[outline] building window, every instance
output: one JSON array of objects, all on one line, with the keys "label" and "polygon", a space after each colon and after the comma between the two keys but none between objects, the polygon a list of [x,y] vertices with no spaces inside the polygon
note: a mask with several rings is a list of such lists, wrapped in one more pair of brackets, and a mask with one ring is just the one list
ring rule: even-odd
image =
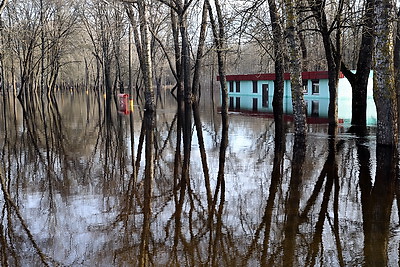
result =
[{"label": "building window", "polygon": [[303,88],[303,92],[304,94],[308,94],[308,80],[303,80],[302,83]]},{"label": "building window", "polygon": [[319,94],[320,92],[319,84],[319,80],[312,80],[312,94]]},{"label": "building window", "polygon": [[311,116],[314,117],[318,117],[319,115],[319,101],[312,101],[311,106]]},{"label": "building window", "polygon": [[234,91],[234,87],[233,89],[234,85],[233,81],[230,81],[229,84],[229,92],[233,92]]},{"label": "building window", "polygon": [[257,81],[253,81],[253,93],[257,94],[258,92],[258,85]]},{"label": "building window", "polygon": [[236,92],[240,92],[240,81],[236,81]]},{"label": "building window", "polygon": [[238,109],[240,109],[240,97],[236,97],[236,104],[235,108]]},{"label": "building window", "polygon": [[253,111],[257,111],[258,109],[258,98],[253,98],[253,108],[252,106]]},{"label": "building window", "polygon": [[234,107],[234,97],[229,97],[229,109],[233,109]]},{"label": "building window", "polygon": [[262,84],[262,107],[268,107],[269,105],[269,89],[268,84]]}]

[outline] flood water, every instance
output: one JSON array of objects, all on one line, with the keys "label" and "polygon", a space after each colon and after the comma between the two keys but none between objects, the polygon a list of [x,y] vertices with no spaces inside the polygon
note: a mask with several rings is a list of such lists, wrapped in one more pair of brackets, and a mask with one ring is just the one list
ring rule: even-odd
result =
[{"label": "flood water", "polygon": [[[155,172],[150,199],[144,197],[144,150],[139,156],[139,161],[135,162],[140,146],[140,136],[143,111],[137,106],[132,114],[121,114],[112,106],[111,114],[106,113],[103,97],[92,93],[67,93],[57,95],[54,101],[27,105],[23,108],[15,98],[1,98],[0,153],[1,194],[0,255],[3,266],[137,266],[143,262],[148,266],[397,266],[400,259],[400,229],[399,224],[400,190],[390,149],[376,147],[373,126],[364,138],[347,133],[347,125],[339,125],[337,139],[328,138],[326,124],[310,124],[305,144],[296,142],[289,121],[284,135],[275,138],[275,124],[271,118],[235,113],[229,115],[229,137],[222,185],[217,186],[222,122],[216,106],[206,102],[200,106],[203,134],[209,174],[212,205],[207,200],[207,189],[196,131],[193,127],[189,181],[183,191],[174,172],[177,139],[176,128],[176,104],[168,98],[157,111],[155,138]],[[152,209],[148,217],[144,211],[146,206]],[[137,177],[133,174],[138,167]]]}]

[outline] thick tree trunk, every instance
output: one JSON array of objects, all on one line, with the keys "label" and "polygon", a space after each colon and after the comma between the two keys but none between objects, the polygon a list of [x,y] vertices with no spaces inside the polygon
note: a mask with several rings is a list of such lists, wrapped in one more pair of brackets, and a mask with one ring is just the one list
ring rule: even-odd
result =
[{"label": "thick tree trunk", "polygon": [[270,16],[272,25],[273,40],[275,69],[275,75],[276,75],[274,83],[273,109],[275,122],[277,127],[282,127],[283,123],[283,106],[284,84],[284,64],[283,60],[284,58],[284,54],[283,50],[284,44],[282,26],[280,22],[280,16],[276,4],[275,0],[268,0]]},{"label": "thick tree trunk", "polygon": [[293,113],[294,117],[295,133],[297,135],[306,135],[306,121],[305,104],[302,85],[302,65],[300,51],[299,41],[297,35],[297,17],[294,4],[292,0],[285,0],[287,23],[287,39],[289,50],[289,59],[291,87],[292,97]]},{"label": "thick tree trunk", "polygon": [[[397,107],[398,107],[400,106],[400,7],[397,14],[397,21],[396,19],[397,25],[397,29],[395,41],[394,54],[394,62],[395,80],[395,84],[397,95]],[[398,108],[398,117],[400,114],[400,109]]]},{"label": "thick tree trunk", "polygon": [[145,96],[145,109],[149,111],[155,111],[155,106],[153,85],[152,74],[151,46],[150,41],[150,33],[148,23],[148,15],[147,8],[146,4],[144,0],[138,0],[138,7],[140,23],[140,30],[142,45],[142,55],[143,59],[141,66],[141,68],[143,75],[145,90],[144,94]]},{"label": "thick tree trunk", "polygon": [[373,31],[373,10],[374,0],[366,0],[366,12],[364,22],[363,32],[361,46],[358,59],[357,68],[356,86],[353,88],[352,99],[352,124],[355,125],[366,126],[367,91],[368,81],[372,65],[373,44],[374,40]]},{"label": "thick tree trunk", "polygon": [[[338,99],[337,101],[338,92],[337,92],[339,80],[339,73],[341,65],[341,36],[340,27],[336,31],[336,35],[335,39],[336,43],[336,48],[333,46],[331,38],[331,32],[328,26],[328,22],[327,17],[325,11],[325,2],[321,0],[311,1],[309,0],[310,5],[315,18],[318,24],[319,29],[321,33],[322,38],[328,67],[329,77],[328,86],[329,84],[329,98],[330,96],[328,112],[329,123],[330,127],[329,134],[335,134],[335,127],[337,126],[338,118]],[[340,0],[337,13],[336,22],[340,26],[341,11],[343,7],[343,0]]]},{"label": "thick tree trunk", "polygon": [[377,112],[377,143],[385,145],[397,145],[398,141],[398,135],[397,122],[398,118],[396,92],[394,76],[394,23],[394,4],[392,0],[375,0],[375,7],[376,23],[375,32],[376,36],[375,45],[374,99],[375,101]]},{"label": "thick tree trunk", "polygon": [[346,78],[348,79],[352,87],[352,125],[359,129],[365,129],[366,125],[367,94],[368,80],[372,65],[372,59],[374,39],[373,31],[374,15],[374,0],[366,0],[365,7],[364,22],[362,38],[358,58],[356,73],[352,73],[343,63],[341,69]]}]

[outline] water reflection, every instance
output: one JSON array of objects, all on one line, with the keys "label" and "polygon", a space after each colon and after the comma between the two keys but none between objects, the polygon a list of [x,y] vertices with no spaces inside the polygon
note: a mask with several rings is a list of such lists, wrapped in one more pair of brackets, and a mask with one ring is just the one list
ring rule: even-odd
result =
[{"label": "water reflection", "polygon": [[281,127],[276,127],[272,119],[230,114],[229,127],[209,103],[201,103],[193,118],[196,126],[192,128],[191,158],[188,180],[183,180],[183,152],[181,148],[182,132],[176,130],[180,123],[174,100],[165,102],[153,118],[137,108],[129,115],[120,115],[113,101],[108,108],[101,95],[73,93],[47,99],[35,98],[29,103],[22,104],[12,97],[3,97],[0,118],[0,170],[1,186],[0,257],[2,265],[21,266],[63,265],[126,266],[198,266],[202,265],[219,266],[346,266],[363,265],[394,266],[399,260],[399,190],[396,151],[376,146],[372,127],[368,136],[346,133],[347,129],[340,128],[336,137],[328,137],[326,125],[310,125],[307,139],[302,139],[292,134],[290,121]]},{"label": "water reflection", "polygon": [[397,167],[397,158],[393,149],[389,147],[382,146],[378,146],[376,152],[376,177],[373,185],[368,177],[362,177],[366,180],[359,183],[362,196],[363,218],[363,224],[365,236],[364,245],[365,261],[368,266],[388,266],[388,249],[390,233],[390,221],[394,197]]}]

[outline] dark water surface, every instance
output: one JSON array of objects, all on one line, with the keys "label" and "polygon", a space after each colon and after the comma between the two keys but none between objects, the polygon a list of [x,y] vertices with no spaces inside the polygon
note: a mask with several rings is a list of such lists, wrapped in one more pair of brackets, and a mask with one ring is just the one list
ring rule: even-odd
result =
[{"label": "dark water surface", "polygon": [[[390,149],[376,147],[373,127],[365,138],[346,133],[347,127],[340,125],[337,139],[328,139],[326,124],[310,124],[305,145],[296,143],[289,123],[286,135],[275,140],[273,119],[232,113],[229,118],[229,144],[227,148],[224,177],[225,185],[216,194],[221,134],[221,116],[210,103],[201,105],[201,119],[210,179],[210,189],[215,202],[210,209],[196,131],[193,126],[193,134],[190,169],[190,180],[184,191],[179,187],[179,179],[174,179],[174,167],[177,138],[176,131],[176,109],[173,101],[167,101],[157,112],[155,171],[151,199],[144,199],[144,150],[141,154],[137,178],[132,175],[135,166],[132,158],[139,150],[142,111],[136,106],[132,116],[118,113],[113,105],[110,113],[106,112],[103,96],[92,94],[76,93],[56,96],[56,101],[26,105],[24,109],[15,98],[1,98],[0,152],[1,192],[0,256],[3,266],[137,266],[141,260],[155,266],[398,266],[400,249],[399,204],[400,189]],[[151,217],[144,216],[143,209],[146,204],[151,206]]]}]

